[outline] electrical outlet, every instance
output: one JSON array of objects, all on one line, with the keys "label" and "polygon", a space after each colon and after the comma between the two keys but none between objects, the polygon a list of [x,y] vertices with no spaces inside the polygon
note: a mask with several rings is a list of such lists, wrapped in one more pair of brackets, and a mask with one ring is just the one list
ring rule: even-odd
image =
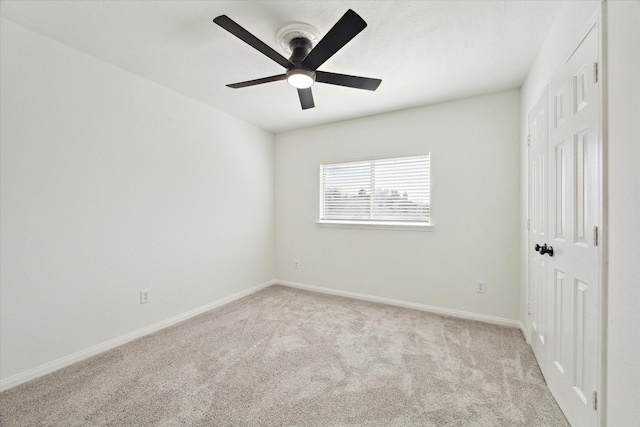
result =
[{"label": "electrical outlet", "polygon": [[486,283],[487,282],[478,280],[476,283],[476,292],[481,293],[485,293],[486,289]]},{"label": "electrical outlet", "polygon": [[300,265],[299,260],[295,259],[293,261],[293,265],[294,269],[300,269]]},{"label": "electrical outlet", "polygon": [[150,289],[144,289],[140,291],[140,304],[144,304],[150,302]]}]

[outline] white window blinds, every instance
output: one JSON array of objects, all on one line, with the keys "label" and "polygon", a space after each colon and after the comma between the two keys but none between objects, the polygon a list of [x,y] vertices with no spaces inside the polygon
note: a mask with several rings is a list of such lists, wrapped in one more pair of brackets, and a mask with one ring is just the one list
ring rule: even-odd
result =
[{"label": "white window blinds", "polygon": [[430,220],[430,154],[418,156],[360,161],[344,163],[324,164],[320,166],[320,220],[324,221],[415,222],[428,224]]}]

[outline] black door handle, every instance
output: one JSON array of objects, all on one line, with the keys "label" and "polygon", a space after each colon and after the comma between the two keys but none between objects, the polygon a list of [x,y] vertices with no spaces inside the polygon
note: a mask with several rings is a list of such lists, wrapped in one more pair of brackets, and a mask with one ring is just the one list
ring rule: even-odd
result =
[{"label": "black door handle", "polygon": [[547,244],[545,243],[540,249],[539,251],[541,255],[548,254],[551,258],[553,255],[553,247],[549,246],[547,248]]},{"label": "black door handle", "polygon": [[535,245],[534,249],[540,253],[541,255],[548,254],[551,258],[553,255],[554,251],[552,246],[547,246],[547,244],[546,243],[541,246],[538,244]]}]

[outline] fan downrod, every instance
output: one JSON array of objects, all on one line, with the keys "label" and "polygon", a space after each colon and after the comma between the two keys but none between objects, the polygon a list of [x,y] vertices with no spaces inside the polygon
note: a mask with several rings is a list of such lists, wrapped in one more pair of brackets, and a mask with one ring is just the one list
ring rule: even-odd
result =
[{"label": "fan downrod", "polygon": [[289,60],[297,66],[300,66],[300,64],[312,49],[312,43],[308,39],[304,38],[293,38],[289,44],[291,52],[292,52]]}]

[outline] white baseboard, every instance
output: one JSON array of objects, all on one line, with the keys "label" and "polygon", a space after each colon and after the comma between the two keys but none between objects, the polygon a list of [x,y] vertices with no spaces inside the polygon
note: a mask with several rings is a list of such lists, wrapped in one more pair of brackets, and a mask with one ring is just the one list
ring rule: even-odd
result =
[{"label": "white baseboard", "polygon": [[413,309],[465,319],[473,320],[505,326],[518,328],[524,331],[524,327],[519,320],[516,320],[481,314],[463,311],[428,305],[381,297],[328,288],[282,280],[275,280],[274,283],[294,288],[327,294],[386,304],[396,306]]},{"label": "white baseboard", "polygon": [[524,337],[526,342],[530,345],[531,345],[530,341],[530,337],[529,332],[522,322],[520,320],[519,323],[519,327]]},{"label": "white baseboard", "polygon": [[119,346],[138,338],[152,333],[168,327],[208,311],[227,304],[251,294],[276,283],[275,279],[247,289],[205,305],[129,333],[69,355],[28,370],[7,378],[0,381],[0,391],[3,391],[33,379],[60,369],[95,355]]}]

